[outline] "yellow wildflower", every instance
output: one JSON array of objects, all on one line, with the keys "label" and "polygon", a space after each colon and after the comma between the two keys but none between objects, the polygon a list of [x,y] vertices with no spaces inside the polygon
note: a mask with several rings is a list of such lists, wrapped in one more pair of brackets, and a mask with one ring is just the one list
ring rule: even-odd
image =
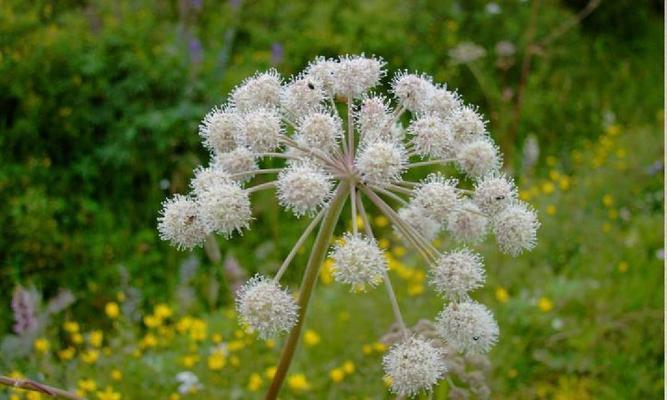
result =
[{"label": "yellow wildflower", "polygon": [[118,381],[122,380],[123,376],[122,372],[120,370],[116,369],[115,369],[111,371],[111,376],[112,380],[117,381]]},{"label": "yellow wildflower", "polygon": [[275,367],[268,367],[265,372],[265,376],[269,379],[273,379],[273,378],[275,375],[277,368]]},{"label": "yellow wildflower", "polygon": [[252,373],[249,380],[247,387],[250,391],[254,392],[258,391],[261,387],[263,381],[260,375],[256,373]]},{"label": "yellow wildflower", "polygon": [[613,196],[609,194],[605,194],[602,199],[603,204],[607,207],[610,207],[614,205],[614,200]]},{"label": "yellow wildflower", "polygon": [[121,395],[119,393],[113,392],[113,390],[109,387],[107,387],[105,391],[101,392],[97,392],[97,394],[98,400],[119,400],[121,399]]},{"label": "yellow wildflower", "polygon": [[47,353],[49,349],[50,345],[49,341],[45,338],[42,337],[35,340],[33,346],[36,351],[40,353]]},{"label": "yellow wildflower", "polygon": [[113,302],[110,302],[106,304],[105,309],[105,313],[108,317],[112,319],[116,319],[119,315],[120,313],[120,309],[117,303]]},{"label": "yellow wildflower", "polygon": [[627,262],[623,261],[618,264],[618,271],[622,273],[626,272],[628,270],[629,266],[629,265]]},{"label": "yellow wildflower", "polygon": [[76,322],[72,321],[68,321],[63,324],[63,328],[66,332],[71,333],[75,333],[79,332],[80,328],[79,324]]},{"label": "yellow wildflower", "polygon": [[214,371],[221,370],[226,364],[226,358],[222,351],[215,351],[209,356],[208,361],[208,367],[209,369]]},{"label": "yellow wildflower", "polygon": [[190,336],[192,340],[198,341],[202,341],[206,339],[207,335],[207,326],[206,322],[200,319],[196,319],[192,321],[192,325],[190,328]]},{"label": "yellow wildflower", "polygon": [[569,177],[568,176],[564,176],[560,178],[559,182],[559,186],[561,190],[566,191],[570,188],[570,184],[571,182]]},{"label": "yellow wildflower", "polygon": [[148,315],[144,316],[143,321],[146,327],[151,328],[155,328],[161,325],[162,324],[162,320],[153,315]]},{"label": "yellow wildflower", "polygon": [[313,330],[307,330],[304,335],[304,341],[307,346],[313,346],[317,345],[320,341],[320,336]]},{"label": "yellow wildflower", "polygon": [[154,310],[154,314],[157,318],[162,319],[170,318],[173,313],[171,309],[168,305],[164,304],[159,304],[155,306]]},{"label": "yellow wildflower", "polygon": [[89,364],[93,364],[98,360],[99,356],[99,351],[94,349],[89,349],[81,353],[81,358],[84,363]]},{"label": "yellow wildflower", "polygon": [[186,316],[182,318],[176,323],[176,329],[179,333],[183,333],[188,330],[189,330],[192,325],[193,319],[187,316]]},{"label": "yellow wildflower", "polygon": [[221,343],[223,341],[223,337],[221,334],[217,333],[214,333],[211,338],[213,342],[217,344],[217,343]]},{"label": "yellow wildflower", "polygon": [[386,387],[391,387],[393,383],[393,379],[389,376],[387,375],[383,377],[383,382]]},{"label": "yellow wildflower", "polygon": [[368,344],[364,344],[362,347],[362,352],[367,355],[371,354],[373,350],[372,346]]},{"label": "yellow wildflower", "polygon": [[230,363],[232,367],[238,367],[240,364],[240,360],[237,356],[233,355],[230,358]]},{"label": "yellow wildflower", "polygon": [[83,336],[79,333],[76,333],[71,336],[71,339],[74,344],[80,344],[84,342],[84,340]]},{"label": "yellow wildflower", "polygon": [[58,352],[58,356],[61,360],[66,361],[71,360],[75,357],[76,349],[70,346],[64,349],[63,349]]},{"label": "yellow wildflower", "polygon": [[387,345],[381,342],[375,342],[373,345],[373,349],[378,352],[381,353],[385,352],[387,349]]},{"label": "yellow wildflower", "polygon": [[334,263],[332,259],[328,258],[327,258],[323,264],[320,273],[320,280],[321,280],[323,284],[328,285],[332,283],[333,281],[333,267]]},{"label": "yellow wildflower", "polygon": [[295,374],[290,376],[287,381],[288,387],[294,391],[305,391],[310,389],[310,384],[306,377],[303,373],[298,373],[300,374]]},{"label": "yellow wildflower", "polygon": [[351,361],[347,361],[343,364],[342,368],[343,370],[346,374],[350,374],[354,373],[355,369],[355,366],[353,362]]},{"label": "yellow wildflower", "polygon": [[173,393],[169,395],[169,400],[180,400],[181,396],[177,393]]},{"label": "yellow wildflower", "polygon": [[357,228],[360,230],[364,228],[363,218],[362,220],[361,216],[357,216],[356,221]]},{"label": "yellow wildflower", "polygon": [[390,244],[389,240],[385,238],[381,238],[378,242],[378,246],[382,249],[385,249],[389,248]]},{"label": "yellow wildflower", "polygon": [[412,283],[408,285],[408,290],[407,288],[408,295],[412,296],[416,296],[421,295],[424,291],[424,285],[423,285],[419,283]]},{"label": "yellow wildflower", "polygon": [[90,344],[94,347],[99,347],[102,345],[103,339],[103,332],[99,330],[96,330],[91,332],[89,336],[89,340]]},{"label": "yellow wildflower", "polygon": [[31,392],[26,393],[26,400],[40,400],[42,399],[42,395],[38,392],[31,391]]},{"label": "yellow wildflower", "polygon": [[140,346],[144,348],[149,348],[157,346],[158,342],[156,336],[151,333],[147,333],[143,338],[140,343]]},{"label": "yellow wildflower", "polygon": [[554,192],[555,189],[553,183],[551,182],[544,182],[541,187],[542,192],[546,194],[550,194]]},{"label": "yellow wildflower", "polygon": [[185,355],[181,360],[182,364],[187,368],[190,368],[194,366],[198,360],[198,356],[194,355]]},{"label": "yellow wildflower", "polygon": [[497,300],[502,303],[506,303],[509,299],[509,295],[508,291],[504,288],[500,287],[496,289],[495,294]]},{"label": "yellow wildflower", "polygon": [[383,228],[389,225],[389,220],[383,215],[381,215],[376,217],[375,216],[374,221],[375,225],[379,228]]},{"label": "yellow wildflower", "polygon": [[97,389],[97,385],[95,381],[91,379],[79,379],[77,383],[77,389],[85,393],[94,391]]},{"label": "yellow wildflower", "polygon": [[272,349],[275,347],[275,340],[271,339],[267,339],[269,340],[265,340],[265,344],[267,348]]},{"label": "yellow wildflower", "polygon": [[508,371],[508,377],[511,378],[516,378],[514,377],[518,376],[518,371],[516,369],[512,368]]},{"label": "yellow wildflower", "polygon": [[538,307],[541,311],[546,313],[547,312],[551,311],[553,308],[553,304],[551,300],[549,298],[545,297],[541,297],[538,302]]},{"label": "yellow wildflower", "polygon": [[556,209],[555,205],[551,204],[546,207],[546,212],[547,214],[552,216],[556,214]]},{"label": "yellow wildflower", "polygon": [[405,247],[401,246],[396,246],[395,248],[394,246],[393,252],[397,257],[401,257],[405,255],[406,251]]},{"label": "yellow wildflower", "polygon": [[333,382],[338,383],[342,381],[344,379],[344,375],[345,375],[343,370],[339,368],[333,368],[329,373],[330,378]]}]

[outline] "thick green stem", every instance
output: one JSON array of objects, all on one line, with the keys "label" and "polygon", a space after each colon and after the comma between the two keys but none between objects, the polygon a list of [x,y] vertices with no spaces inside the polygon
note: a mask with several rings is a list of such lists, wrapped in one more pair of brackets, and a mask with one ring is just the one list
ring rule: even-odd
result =
[{"label": "thick green stem", "polygon": [[283,351],[272,382],[265,398],[267,400],[276,400],[290,365],[299,340],[312,292],[316,283],[320,268],[326,258],[326,253],[341,212],[349,193],[349,185],[343,181],[338,187],[321,224],[320,229],[314,243],[306,268],[298,297],[299,311],[299,317],[297,323],[291,331],[284,346]]}]

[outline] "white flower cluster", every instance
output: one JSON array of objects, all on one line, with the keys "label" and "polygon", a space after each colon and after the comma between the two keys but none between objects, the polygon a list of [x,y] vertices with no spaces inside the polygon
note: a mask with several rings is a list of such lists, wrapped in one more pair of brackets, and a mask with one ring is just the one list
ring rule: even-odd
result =
[{"label": "white flower cluster", "polygon": [[[200,246],[212,233],[227,237],[247,229],[252,219],[250,195],[261,190],[274,189],[280,206],[297,217],[313,218],[272,280],[256,275],[238,292],[237,307],[242,323],[265,339],[287,331],[299,323],[309,299],[299,299],[302,311],[289,293],[279,285],[280,278],[310,234],[319,226],[320,232],[313,246],[323,255],[346,201],[350,204],[352,232],[346,233],[330,252],[335,279],[357,291],[385,284],[397,321],[402,324],[399,306],[389,280],[385,253],[378,246],[363,202],[370,202],[390,220],[397,235],[417,251],[429,266],[430,283],[446,302],[435,328],[451,348],[470,353],[487,352],[498,339],[498,327],[490,311],[470,298],[470,293],[484,284],[485,275],[482,257],[466,247],[442,253],[431,243],[441,232],[447,232],[458,242],[470,246],[481,242],[491,231],[501,252],[515,256],[534,247],[539,223],[533,208],[519,200],[513,179],[500,172],[503,160],[487,129],[487,123],[476,107],[465,103],[459,93],[423,74],[400,71],[389,81],[391,98],[371,91],[386,77],[385,62],[379,58],[356,55],[333,59],[317,58],[300,74],[285,80],[274,70],[255,74],[233,90],[224,104],[214,107],[200,123],[199,134],[211,155],[209,165],[195,168],[190,195],[177,195],[165,201],[158,220],[159,236],[181,250]],[[409,396],[431,388],[446,372],[445,356],[423,338],[408,334],[404,327],[404,341],[394,346],[384,359],[384,367],[396,395]],[[428,174],[418,181],[405,180],[406,171],[451,164],[459,173],[453,178],[438,172]],[[457,57],[465,62],[480,56],[471,50],[459,49]],[[277,158],[271,167],[263,167],[263,158]],[[358,217],[365,232],[358,233]],[[318,272],[309,265],[306,274]]]}]

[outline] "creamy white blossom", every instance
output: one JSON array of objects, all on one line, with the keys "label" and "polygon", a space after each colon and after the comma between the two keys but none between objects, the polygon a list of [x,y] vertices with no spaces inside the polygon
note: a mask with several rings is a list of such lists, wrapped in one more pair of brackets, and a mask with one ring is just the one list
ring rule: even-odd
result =
[{"label": "creamy white blossom", "polygon": [[380,80],[385,74],[383,68],[385,64],[383,60],[379,58],[366,57],[362,55],[360,56],[346,56],[340,57],[335,71],[334,90],[336,94],[346,97],[353,98],[357,98],[365,92],[378,84]]},{"label": "creamy white blossom", "polygon": [[406,166],[407,160],[407,155],[403,145],[392,141],[380,141],[366,144],[360,151],[355,161],[355,166],[359,170],[361,179],[366,183],[381,186],[385,186],[394,181],[399,179]]},{"label": "creamy white blossom", "polygon": [[283,129],[280,116],[275,110],[263,108],[259,108],[250,111],[244,114],[241,124],[241,128],[238,133],[237,141],[244,144],[250,149],[255,152],[269,152],[277,149],[281,145],[280,141],[283,134]]},{"label": "creamy white blossom", "polygon": [[236,308],[242,322],[250,331],[255,332],[263,339],[271,338],[288,331],[296,324],[298,317],[298,306],[291,295],[272,280],[260,275],[256,275],[248,281],[238,292],[236,302]]},{"label": "creamy white blossom", "polygon": [[408,129],[408,134],[411,135],[411,141],[417,154],[423,157],[428,156],[436,158],[445,157],[452,153],[453,145],[454,145],[451,124],[435,114],[424,114],[413,120]]},{"label": "creamy white blossom", "polygon": [[406,72],[408,71],[400,71],[394,78],[392,82],[391,87],[393,93],[399,103],[408,110],[412,112],[421,112],[428,108],[434,88],[430,77]]},{"label": "creamy white blossom", "polygon": [[281,83],[280,75],[273,69],[263,73],[259,73],[248,79],[234,90],[231,95],[231,102],[235,108],[242,112],[248,112],[258,108],[268,108],[277,107],[280,101]]},{"label": "creamy white blossom", "polygon": [[475,178],[480,177],[491,172],[499,170],[500,164],[500,157],[496,146],[486,137],[471,141],[460,146],[457,157],[457,165],[460,170],[469,176]]},{"label": "creamy white blossom", "polygon": [[326,203],[330,196],[333,186],[332,178],[326,173],[321,171],[310,163],[304,162],[292,164],[280,173],[278,179],[277,184],[278,198],[281,205],[287,209],[292,211],[296,216],[311,215]]},{"label": "creamy white blossom", "polygon": [[329,112],[319,111],[307,114],[301,119],[297,128],[297,135],[295,135],[295,140],[304,147],[309,148],[318,149],[330,154],[334,152],[338,147],[339,141],[343,134],[342,121]]},{"label": "creamy white blossom", "polygon": [[221,182],[198,195],[198,201],[202,221],[206,228],[207,232],[215,232],[229,238],[236,231],[241,232],[242,229],[247,228],[252,217],[251,212],[249,194],[242,188],[238,184],[230,182]]},{"label": "creamy white blossom", "polygon": [[392,392],[399,396],[413,396],[421,392],[430,390],[444,375],[447,371],[443,351],[426,339],[417,337],[411,337],[406,340],[391,347],[388,352],[383,358],[383,365],[386,376],[390,378]]},{"label": "creamy white blossom", "polygon": [[449,303],[439,315],[436,324],[436,328],[439,335],[453,347],[462,352],[475,354],[488,352],[497,342],[499,334],[499,329],[496,321],[491,312],[484,305],[471,301],[459,303]]},{"label": "creamy white blossom", "polygon": [[531,250],[536,244],[536,234],[540,224],[537,218],[535,211],[523,202],[515,201],[494,217],[493,222],[493,230],[500,250],[504,253],[516,256],[527,250]]},{"label": "creamy white blossom", "polygon": [[485,280],[484,268],[482,258],[477,254],[466,248],[451,251],[442,255],[432,267],[430,273],[430,282],[433,287],[444,296],[451,300],[457,300],[462,298],[469,292],[482,286]]},{"label": "creamy white blossom", "polygon": [[320,82],[307,76],[298,76],[283,88],[280,98],[281,106],[290,117],[296,120],[305,116],[310,112],[318,109],[320,104],[325,98],[326,95]]},{"label": "creamy white blossom", "polygon": [[195,174],[190,183],[190,185],[195,195],[200,195],[212,187],[214,187],[222,183],[226,183],[231,180],[230,175],[224,169],[217,165],[214,165],[206,167],[200,167],[195,170]]},{"label": "creamy white blossom", "polygon": [[492,173],[483,177],[476,182],[473,200],[478,207],[483,211],[491,215],[494,215],[506,208],[511,203],[516,200],[517,192],[514,181],[503,174]]},{"label": "creamy white blossom", "polygon": [[223,153],[217,153],[211,163],[212,168],[221,170],[233,177],[232,180],[244,182],[253,178],[254,177],[254,173],[258,168],[256,161],[256,154],[246,147],[240,146],[231,151]]},{"label": "creamy white blossom", "polygon": [[158,229],[161,239],[170,241],[178,250],[191,249],[202,244],[206,237],[207,232],[199,214],[199,206],[195,200],[186,196],[180,195],[176,195],[172,198],[164,201],[162,205],[162,210],[158,219]]},{"label": "creamy white blossom", "polygon": [[310,63],[306,70],[306,75],[315,81],[319,82],[323,90],[330,96],[333,94],[335,81],[336,81],[336,74],[339,64],[336,60],[331,59],[327,59],[323,57],[318,57]]},{"label": "creamy white blossom", "polygon": [[239,115],[235,110],[227,108],[215,107],[205,116],[199,127],[199,135],[202,137],[204,146],[214,152],[227,152],[233,150],[236,146],[236,135],[240,128],[241,119]]},{"label": "creamy white blossom", "polygon": [[461,204],[462,200],[458,187],[458,180],[450,178],[445,178],[441,173],[435,173],[430,175],[414,189],[412,202],[423,210],[428,217],[434,219],[441,224],[445,223],[450,213]]},{"label": "creamy white blossom", "polygon": [[365,237],[358,235],[346,234],[340,243],[336,244],[330,255],[334,263],[333,275],[337,281],[351,285],[353,289],[362,290],[367,286],[375,287],[381,280],[383,272],[387,269],[387,262],[384,254],[373,238]]}]

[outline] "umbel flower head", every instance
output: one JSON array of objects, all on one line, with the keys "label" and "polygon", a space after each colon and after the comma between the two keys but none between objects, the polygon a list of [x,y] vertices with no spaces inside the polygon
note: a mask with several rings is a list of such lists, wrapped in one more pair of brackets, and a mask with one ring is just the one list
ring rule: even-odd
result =
[{"label": "umbel flower head", "polygon": [[383,358],[383,365],[385,373],[390,379],[392,392],[400,396],[413,396],[423,391],[428,391],[444,375],[447,370],[443,353],[441,349],[433,345],[429,340],[416,337],[412,337],[393,346]]},{"label": "umbel flower head", "polygon": [[[274,70],[259,72],[245,80],[203,118],[198,130],[204,147],[210,152],[210,162],[195,169],[188,194],[176,194],[164,202],[158,220],[159,235],[180,250],[191,250],[217,235],[228,238],[249,228],[253,219],[251,201],[256,192],[274,190],[278,202],[287,212],[310,221],[271,279],[256,275],[237,294],[237,307],[242,323],[264,338],[291,331],[284,358],[294,354],[300,328],[321,263],[326,255],[340,218],[349,218],[351,230],[330,250],[336,281],[357,290],[385,286],[395,318],[405,338],[386,355],[384,365],[395,393],[409,396],[431,388],[445,373],[446,355],[438,352],[427,340],[411,336],[402,320],[399,301],[392,288],[385,255],[378,245],[366,207],[371,205],[391,222],[393,232],[423,259],[431,284],[446,303],[438,321],[438,332],[450,346],[464,352],[487,352],[497,340],[499,330],[490,311],[469,296],[485,282],[482,256],[465,247],[443,253],[434,245],[436,237],[447,232],[457,242],[476,246],[492,231],[500,251],[514,256],[534,247],[539,222],[533,209],[517,199],[517,190],[511,178],[501,173],[502,157],[491,136],[485,118],[476,106],[466,103],[462,95],[444,83],[437,83],[427,74],[401,70],[388,79],[383,59],[361,54],[328,59],[319,56],[301,72],[286,79]],[[317,231],[296,302],[279,281],[314,231]],[[278,372],[271,390],[279,388],[285,375]],[[285,369],[292,359],[283,358],[279,367]],[[389,86],[383,92],[379,87],[383,82]]]},{"label": "umbel flower head", "polygon": [[257,331],[260,337],[269,338],[292,328],[296,322],[298,307],[291,295],[285,290],[281,289],[277,283],[260,275],[256,275],[247,282],[239,291],[236,306],[242,322],[252,331]]}]

